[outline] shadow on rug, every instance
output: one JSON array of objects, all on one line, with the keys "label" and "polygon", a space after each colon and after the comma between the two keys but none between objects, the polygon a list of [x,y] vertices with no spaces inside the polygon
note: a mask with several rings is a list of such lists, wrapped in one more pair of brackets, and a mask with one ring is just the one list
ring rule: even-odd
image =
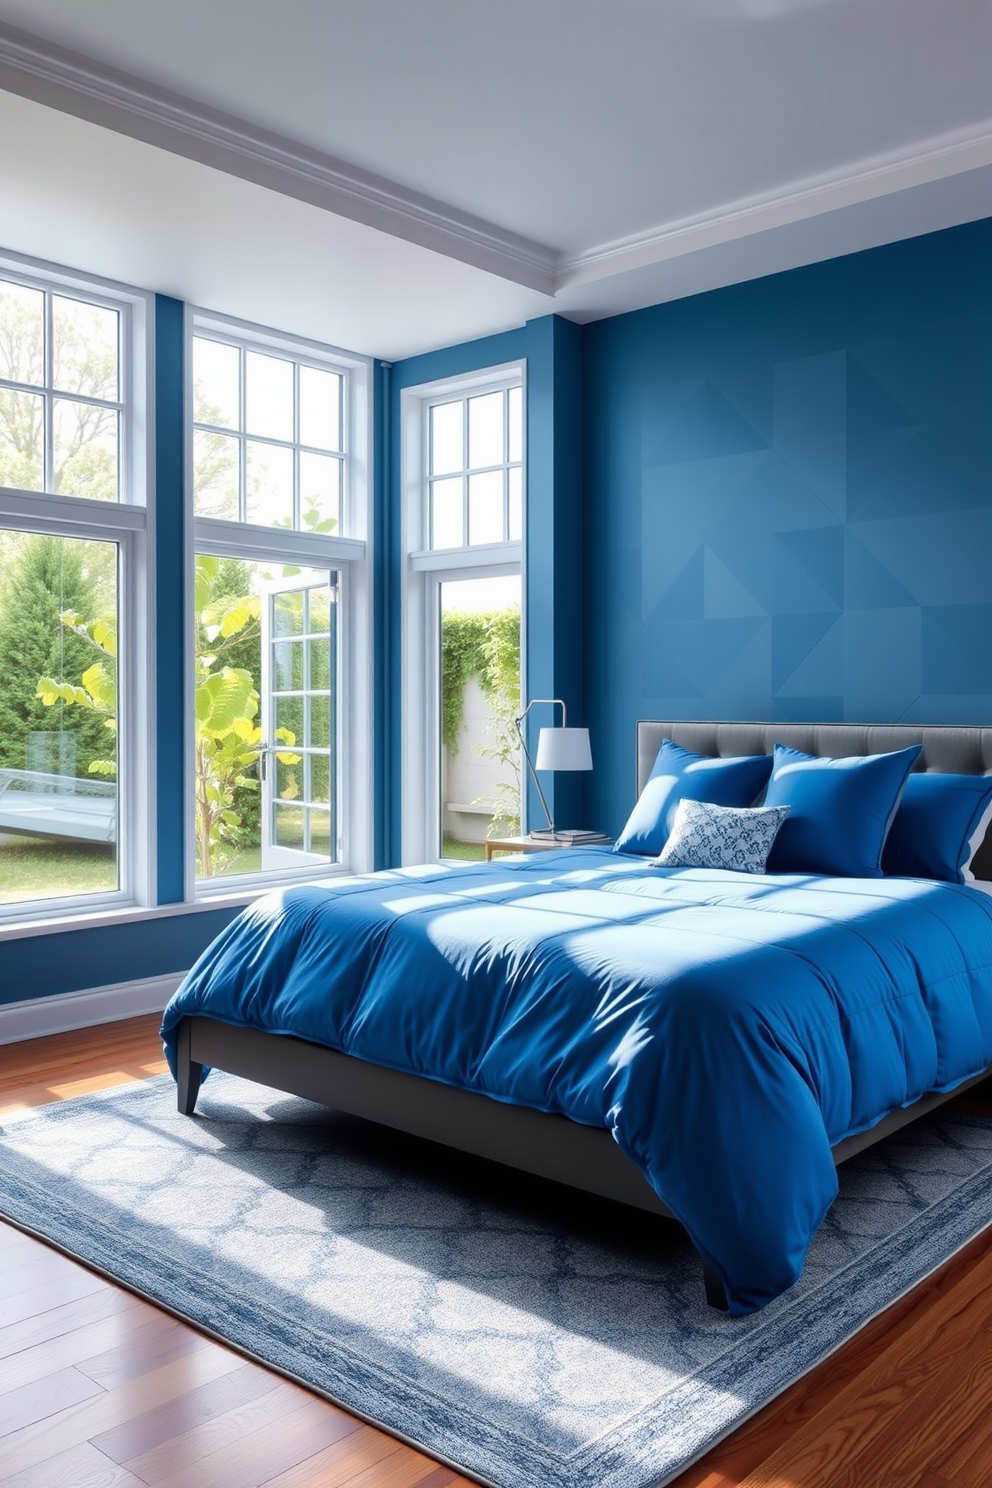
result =
[{"label": "shadow on rug", "polygon": [[813,1244],[801,1282],[759,1314],[735,1319],[706,1307],[698,1258],[677,1225],[214,1073],[204,1089],[195,1119],[176,1114],[174,1084],[165,1077],[6,1119],[0,1137],[0,1212],[378,1424],[498,1488],[640,1488],[665,1483],[956,1251],[992,1219],[992,1122],[945,1111],[917,1123],[844,1166],[840,1196]]}]

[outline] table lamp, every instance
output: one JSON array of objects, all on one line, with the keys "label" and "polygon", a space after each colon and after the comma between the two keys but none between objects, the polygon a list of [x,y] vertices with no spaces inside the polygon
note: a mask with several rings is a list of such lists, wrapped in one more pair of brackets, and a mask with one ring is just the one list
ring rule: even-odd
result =
[{"label": "table lamp", "polygon": [[[555,838],[557,834],[553,819],[537,775],[537,770],[564,771],[587,771],[593,768],[588,728],[568,727],[566,708],[563,700],[537,698],[530,701],[515,722],[525,758],[548,822],[547,828],[533,829],[530,835],[536,838]],[[537,704],[545,704],[562,709],[562,723],[560,727],[542,727],[539,734],[536,762],[531,759],[522,726],[530,710]]]}]

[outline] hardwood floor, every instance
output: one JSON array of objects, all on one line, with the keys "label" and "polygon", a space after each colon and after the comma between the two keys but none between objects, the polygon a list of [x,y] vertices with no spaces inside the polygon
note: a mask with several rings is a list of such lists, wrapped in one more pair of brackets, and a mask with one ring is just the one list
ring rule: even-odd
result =
[{"label": "hardwood floor", "polygon": [[[205,1336],[0,1221],[0,1485],[4,1488],[352,1488],[467,1488],[467,1479]],[[679,1478],[675,1488],[988,1488],[992,1481],[992,1238],[982,1236]],[[0,1047],[0,1113],[163,1073],[155,1017]],[[984,1086],[962,1103],[992,1116],[992,1092]]]}]

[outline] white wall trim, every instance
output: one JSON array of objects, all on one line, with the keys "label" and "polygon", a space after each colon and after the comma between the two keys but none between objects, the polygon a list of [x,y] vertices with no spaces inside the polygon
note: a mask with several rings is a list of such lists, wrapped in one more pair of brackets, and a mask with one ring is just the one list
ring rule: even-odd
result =
[{"label": "white wall trim", "polygon": [[2,89],[417,244],[548,295],[553,293],[555,250],[317,150],[8,25],[0,23],[0,85]]},{"label": "white wall trim", "polygon": [[870,157],[838,171],[811,176],[761,196],[755,196],[724,204],[713,211],[681,219],[559,259],[555,274],[555,293],[565,288],[613,276],[783,226],[992,165],[992,121],[985,122],[980,130],[934,137],[917,145],[913,151]]},{"label": "white wall trim", "polygon": [[0,1045],[125,1019],[149,1013],[160,1013],[186,974],[177,972],[156,977],[136,980],[41,998],[29,999],[0,1006]]}]

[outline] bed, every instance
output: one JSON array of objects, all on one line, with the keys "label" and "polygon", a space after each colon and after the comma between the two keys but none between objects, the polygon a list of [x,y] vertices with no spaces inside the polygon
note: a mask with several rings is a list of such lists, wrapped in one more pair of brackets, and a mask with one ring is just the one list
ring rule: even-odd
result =
[{"label": "bed", "polygon": [[[163,1032],[182,1111],[192,1115],[203,1073],[213,1067],[627,1204],[680,1220],[700,1253],[708,1301],[741,1314],[762,1306],[796,1280],[809,1242],[836,1193],[835,1166],[988,1074],[992,1065],[992,897],[972,887],[915,880],[663,870],[641,857],[600,848],[571,849],[489,864],[422,867],[282,891],[250,905],[202,956],[165,1012]],[[922,743],[917,769],[978,776],[992,771],[992,729],[660,722],[637,725],[637,788],[645,787],[663,738],[714,758],[767,753],[775,742],[824,756],[879,754]],[[972,860],[976,879],[990,877],[987,843]]]}]

